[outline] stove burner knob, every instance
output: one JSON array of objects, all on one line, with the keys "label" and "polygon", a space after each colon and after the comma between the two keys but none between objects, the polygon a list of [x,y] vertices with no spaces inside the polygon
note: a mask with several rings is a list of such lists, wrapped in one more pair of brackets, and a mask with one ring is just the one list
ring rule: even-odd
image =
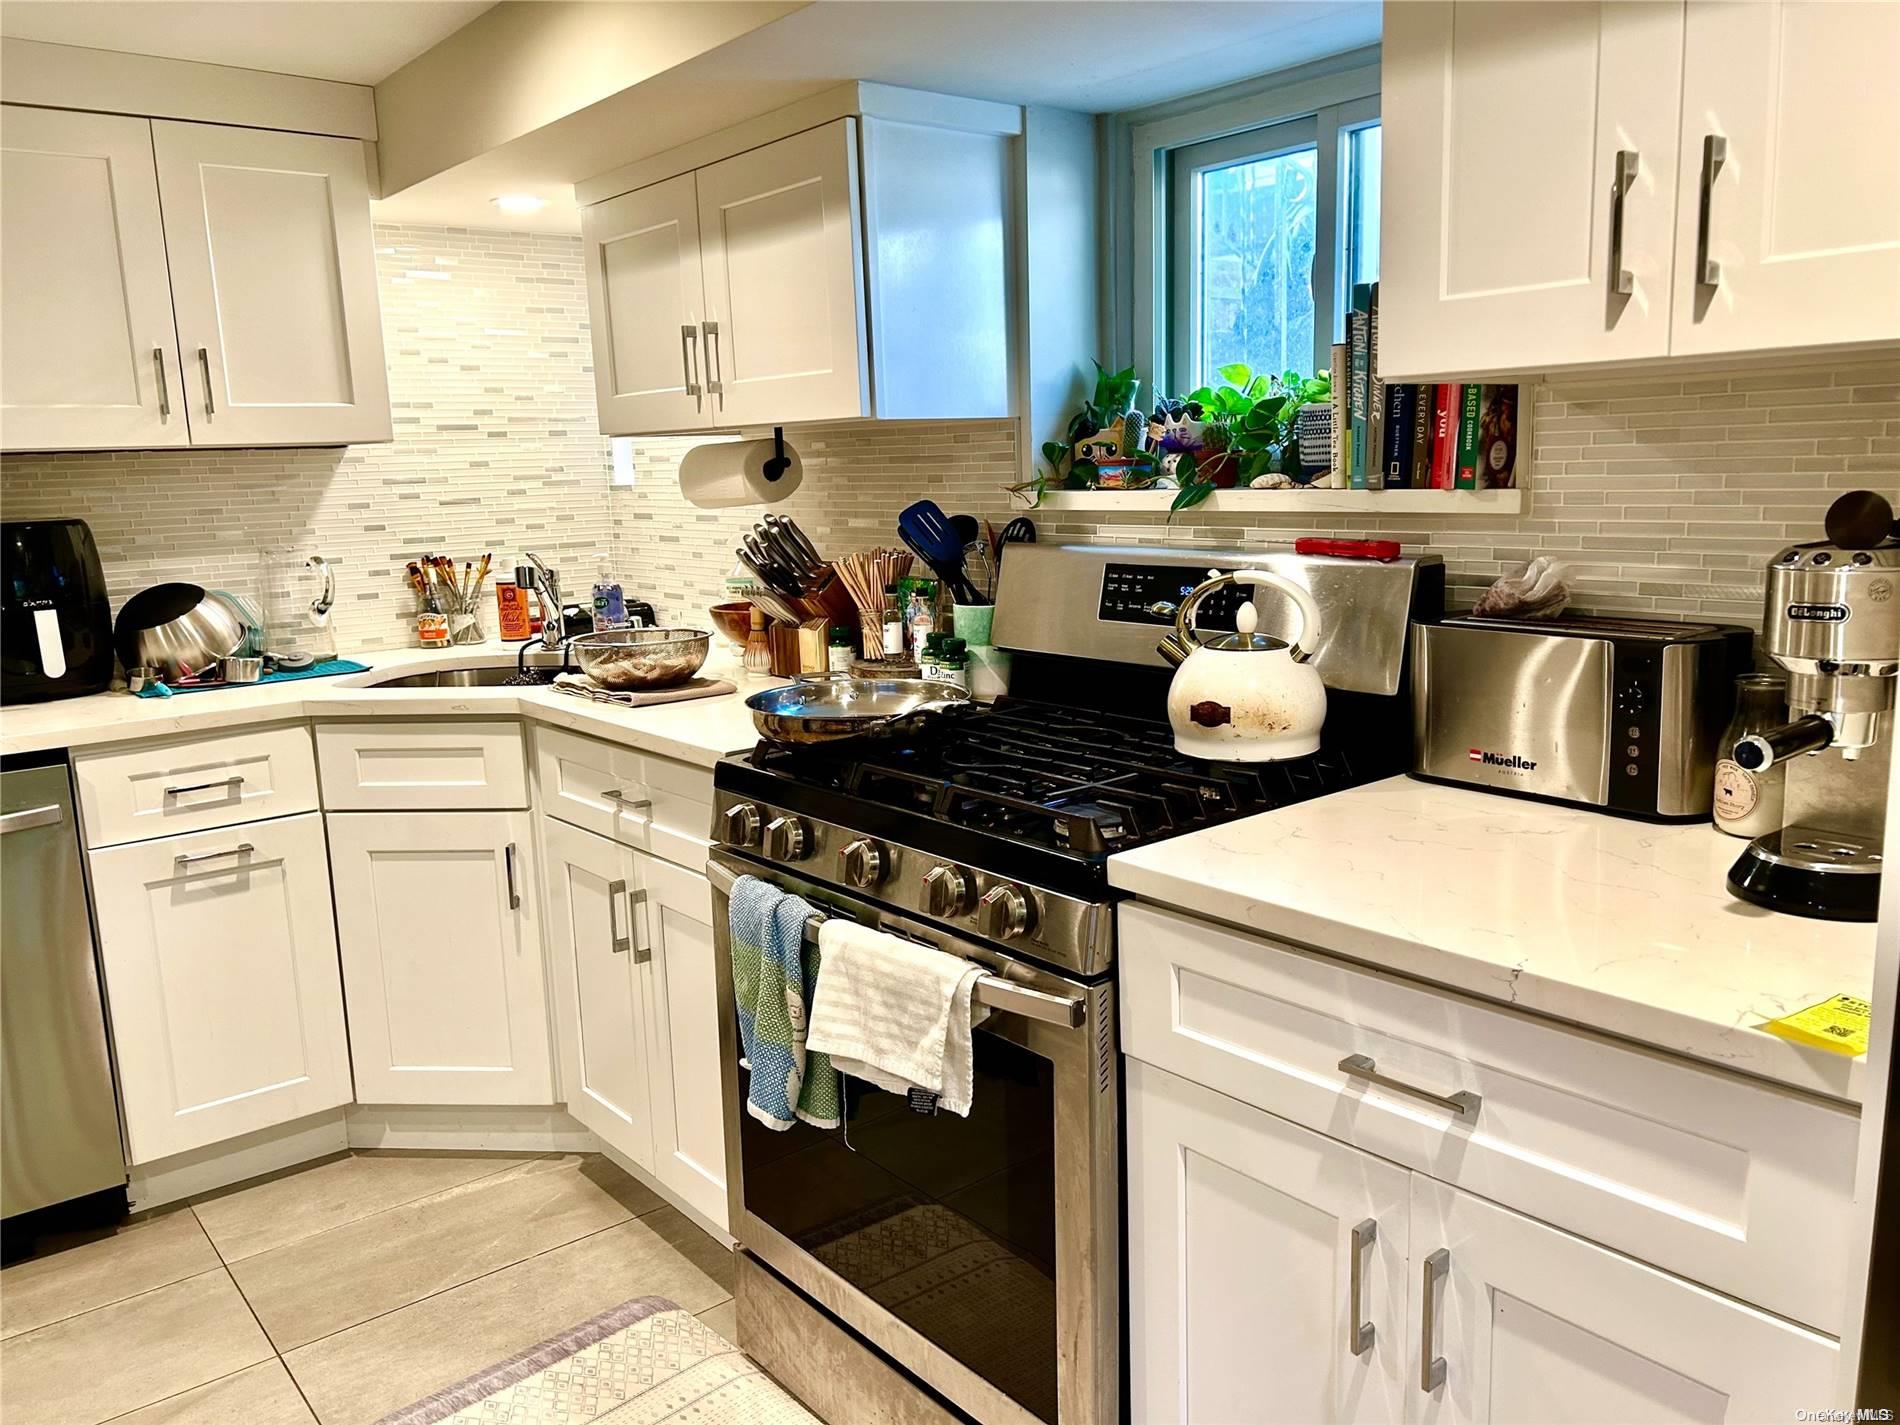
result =
[{"label": "stove burner knob", "polygon": [[728,808],[723,815],[724,832],[727,844],[741,848],[750,847],[758,843],[761,831],[761,814],[759,806],[754,803],[738,803]]},{"label": "stove burner knob", "polygon": [[968,872],[962,868],[951,864],[939,864],[925,875],[923,882],[926,909],[932,915],[940,917],[954,917],[964,915],[970,910],[974,889]]},{"label": "stove burner knob", "polygon": [[854,887],[861,889],[873,889],[888,875],[890,868],[890,855],[882,844],[869,838],[859,838],[846,845],[840,853],[840,866],[845,880]]},{"label": "stove burner knob", "polygon": [[1006,941],[1017,937],[1032,929],[1034,921],[1034,902],[1020,889],[1011,885],[997,885],[983,895],[977,910],[977,926],[979,933],[990,939]]},{"label": "stove burner knob", "polygon": [[809,824],[801,818],[794,816],[778,816],[765,826],[763,838],[763,848],[767,857],[775,861],[794,862],[805,859],[812,851],[812,838]]}]

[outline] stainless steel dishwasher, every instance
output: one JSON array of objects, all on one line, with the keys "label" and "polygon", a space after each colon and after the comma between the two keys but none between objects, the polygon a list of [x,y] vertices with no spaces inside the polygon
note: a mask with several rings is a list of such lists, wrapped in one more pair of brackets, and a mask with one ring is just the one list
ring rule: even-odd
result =
[{"label": "stainless steel dishwasher", "polygon": [[64,760],[37,766],[10,766],[0,773],[0,891],[5,911],[0,917],[0,1216],[4,1218],[126,1184],[126,1175],[114,1085],[69,772]]}]

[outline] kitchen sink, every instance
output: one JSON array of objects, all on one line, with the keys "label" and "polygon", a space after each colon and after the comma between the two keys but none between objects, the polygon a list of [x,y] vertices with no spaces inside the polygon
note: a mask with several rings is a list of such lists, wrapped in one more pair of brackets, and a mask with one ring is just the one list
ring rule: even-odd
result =
[{"label": "kitchen sink", "polygon": [[[418,672],[379,680],[361,685],[366,690],[402,690],[424,688],[500,687],[509,684],[517,675],[515,659],[504,662]],[[554,662],[544,662],[537,659],[529,662],[526,669],[528,675],[542,685],[550,683],[560,664]]]}]

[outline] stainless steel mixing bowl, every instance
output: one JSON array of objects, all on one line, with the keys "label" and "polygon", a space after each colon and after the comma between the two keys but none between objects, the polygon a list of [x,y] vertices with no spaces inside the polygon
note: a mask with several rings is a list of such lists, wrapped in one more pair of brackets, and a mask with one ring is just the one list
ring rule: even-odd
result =
[{"label": "stainless steel mixing bowl", "polygon": [[156,667],[167,682],[177,681],[187,674],[197,674],[239,651],[250,632],[228,602],[200,587],[183,582],[154,585],[132,596],[121,608],[115,626],[115,645],[124,667]]},{"label": "stainless steel mixing bowl", "polygon": [[700,669],[708,655],[711,633],[702,630],[637,628],[604,631],[576,636],[568,645],[581,671],[603,688],[617,691],[650,690],[671,687],[689,681]]}]

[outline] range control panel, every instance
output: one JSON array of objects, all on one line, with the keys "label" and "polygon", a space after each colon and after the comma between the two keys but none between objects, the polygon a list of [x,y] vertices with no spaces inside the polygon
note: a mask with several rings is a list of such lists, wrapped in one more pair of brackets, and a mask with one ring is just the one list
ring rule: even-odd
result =
[{"label": "range control panel", "polygon": [[[1111,563],[1105,566],[1097,617],[1103,621],[1165,626],[1172,626],[1180,603],[1207,577],[1207,571],[1181,565],[1150,565]],[[1230,586],[1212,593],[1200,603],[1196,616],[1196,627],[1209,630],[1234,631],[1237,611],[1251,593],[1247,588]]]}]

